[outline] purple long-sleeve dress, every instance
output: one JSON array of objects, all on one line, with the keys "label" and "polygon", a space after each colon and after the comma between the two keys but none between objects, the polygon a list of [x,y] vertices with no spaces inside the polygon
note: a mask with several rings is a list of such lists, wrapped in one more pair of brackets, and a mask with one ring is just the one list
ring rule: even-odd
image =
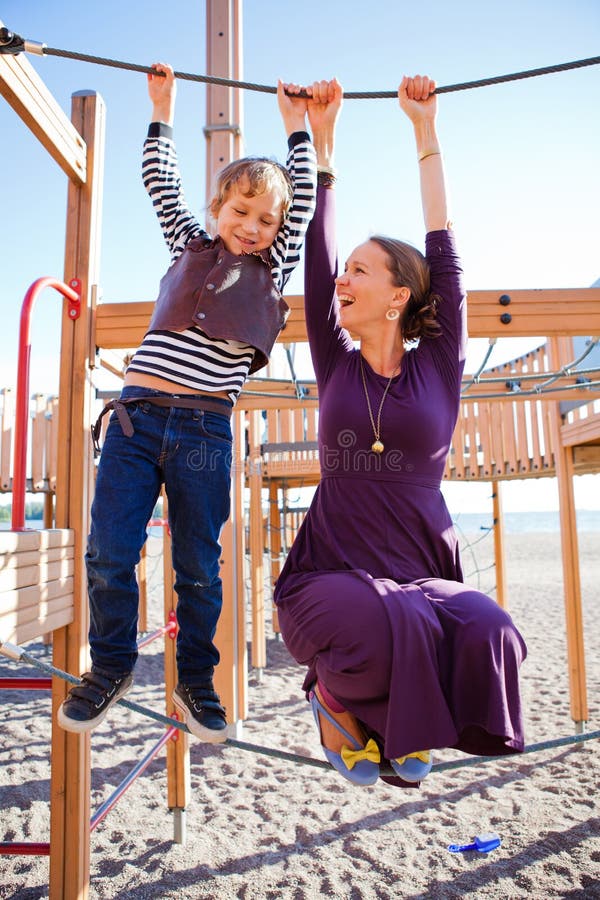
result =
[{"label": "purple long-sleeve dress", "polygon": [[[320,398],[319,441],[321,481],[277,583],[275,593],[283,639],[296,661],[309,667],[303,688],[308,689],[318,676],[333,695],[362,722],[379,743],[387,760],[427,748],[454,747],[469,753],[492,755],[521,751],[524,744],[517,671],[526,654],[525,644],[510,618],[491,598],[463,584],[456,534],[440,488],[446,458],[459,409],[466,340],[466,301],[452,232],[436,231],[426,235],[426,254],[431,270],[431,289],[442,298],[437,313],[442,335],[422,341],[404,355],[400,373],[393,380],[381,412],[381,435],[385,450],[380,456],[370,449],[374,439],[361,376],[360,355],[346,331],[339,326],[334,282],[336,267],[334,191],[319,185],[317,211],[307,234],[305,295],[307,327]],[[362,361],[372,409],[377,412],[387,381]]]}]

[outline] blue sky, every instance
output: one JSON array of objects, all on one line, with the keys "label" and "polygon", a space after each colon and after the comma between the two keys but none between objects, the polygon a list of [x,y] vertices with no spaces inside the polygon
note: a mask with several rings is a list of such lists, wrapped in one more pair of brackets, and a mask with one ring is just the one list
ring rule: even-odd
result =
[{"label": "blue sky", "polygon": [[[439,126],[450,187],[452,215],[465,263],[467,287],[473,290],[589,286],[600,277],[600,177],[598,173],[600,65],[589,68],[440,96]],[[428,72],[444,85],[595,56],[600,53],[600,4],[595,0],[518,0],[414,4],[373,1],[367,6],[340,1],[293,4],[275,0],[246,0],[243,13],[243,79],[272,86],[278,77],[301,82],[336,75],[347,90],[393,90],[403,73]],[[169,258],[139,176],[140,150],[150,114],[144,75],[57,58],[28,58],[67,113],[73,91],[97,89],[108,106],[100,291],[106,301],[153,299]],[[19,311],[27,286],[41,274],[62,277],[66,178],[4,100],[0,100],[0,156],[3,214],[0,218],[1,297],[3,325],[0,334],[0,386],[14,384]],[[171,62],[178,71],[206,72],[205,2],[172,0],[168,6],[155,0],[91,3],[69,0],[0,0],[0,20],[19,35],[55,47],[148,65],[157,59]],[[340,254],[344,256],[374,230],[400,236],[422,247],[423,233],[412,135],[394,100],[347,100],[338,130],[338,194]],[[204,152],[205,86],[179,82],[175,134],[188,202],[201,218],[204,205],[205,156]],[[33,327],[31,391],[56,391],[58,370],[58,296],[48,291],[38,300]],[[246,152],[285,157],[285,144],[274,95],[244,91],[242,124]],[[558,506],[552,486],[538,482],[506,488],[507,504],[538,509]],[[536,342],[500,340],[490,363],[517,356]],[[582,505],[596,504],[598,475],[578,480]],[[489,487],[468,486],[470,508],[487,508]],[[477,367],[486,345],[474,340],[469,357],[470,367]],[[302,291],[299,272],[290,284],[290,292]]]}]

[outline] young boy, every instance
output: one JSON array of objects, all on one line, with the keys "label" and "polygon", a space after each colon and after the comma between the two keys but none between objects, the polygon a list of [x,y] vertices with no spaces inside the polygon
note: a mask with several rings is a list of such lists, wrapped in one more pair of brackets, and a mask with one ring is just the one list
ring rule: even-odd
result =
[{"label": "young boy", "polygon": [[272,160],[248,158],[231,163],[219,174],[210,212],[216,223],[216,238],[211,238],[188,209],[182,191],[172,131],[176,87],[172,67],[157,63],[147,82],[154,113],[144,148],[143,177],[171,254],[171,265],[163,278],[149,329],[128,368],[121,397],[115,403],[99,462],[86,559],[90,607],[90,644],[92,667],[59,708],[58,723],[66,730],[82,734],[103,721],[110,706],[129,690],[136,658],[138,591],[134,570],[146,537],[146,527],[164,482],[168,502],[179,629],[177,639],[178,684],[172,699],[190,731],[204,741],[219,742],[226,740],[226,713],[213,686],[213,674],[220,657],[213,640],[222,603],[219,536],[230,509],[231,411],[248,374],[264,366],[288,311],[280,293],[298,261],[305,232],[314,211],[316,187],[315,153],[305,126],[306,99],[287,95],[279,82],[277,100],[289,141],[287,170]]}]

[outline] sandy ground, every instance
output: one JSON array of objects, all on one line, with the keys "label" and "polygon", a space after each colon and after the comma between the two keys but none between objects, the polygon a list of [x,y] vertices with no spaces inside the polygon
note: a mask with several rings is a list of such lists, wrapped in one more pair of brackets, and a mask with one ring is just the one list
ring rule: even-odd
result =
[{"label": "sandy ground", "polygon": [[[91,836],[91,898],[204,898],[252,900],[267,898],[370,898],[600,898],[600,744],[594,741],[431,775],[418,790],[398,790],[381,783],[366,789],[351,787],[335,773],[230,748],[191,744],[192,799],[187,810],[186,845],[173,843],[173,819],[166,807],[165,755],[161,754]],[[514,535],[507,538],[509,607],[529,646],[529,656],[521,671],[528,744],[574,733],[570,715],[559,535]],[[27,692],[2,692],[0,714],[0,840],[46,841],[49,833],[49,697]],[[303,675],[278,639],[268,639],[269,664],[261,680],[250,671],[250,717],[244,726],[244,740],[305,755],[320,756],[310,710],[299,690]],[[119,707],[92,735],[94,810],[160,736],[160,726]],[[580,535],[581,567],[590,731],[600,729],[600,534]],[[0,856],[0,897],[36,900],[47,896],[48,858]],[[130,698],[161,711],[162,707],[162,655],[156,643],[145,651],[136,671],[136,685]],[[446,847],[490,830],[502,836],[502,846],[489,854],[451,854]],[[464,552],[465,571],[484,570],[493,559],[491,537]],[[472,574],[470,581],[489,591],[495,575],[490,570]],[[157,627],[161,600],[154,587],[150,627]],[[0,662],[0,675],[13,675],[20,670],[8,661]],[[457,756],[446,750],[439,761]],[[29,652],[44,652],[38,643]]]}]

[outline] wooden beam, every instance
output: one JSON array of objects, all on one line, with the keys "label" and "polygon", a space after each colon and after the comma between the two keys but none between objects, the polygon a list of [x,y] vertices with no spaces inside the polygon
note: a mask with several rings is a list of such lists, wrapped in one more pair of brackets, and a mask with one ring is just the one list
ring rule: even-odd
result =
[{"label": "wooden beam", "polygon": [[575,470],[577,474],[583,474],[583,472],[596,473],[600,472],[600,445],[586,445],[584,446],[577,446],[573,447],[573,462]]},{"label": "wooden beam", "polygon": [[[571,289],[516,290],[504,292],[512,298],[509,306],[500,306],[498,298],[503,295],[503,291],[469,291],[468,327],[470,338],[579,335],[600,335],[600,288]],[[98,305],[96,315],[96,344],[99,348],[112,349],[135,348],[140,344],[147,328],[154,306],[152,302],[103,303]],[[292,310],[285,327],[277,338],[279,343],[307,343],[307,337],[302,294],[284,297]],[[511,316],[510,324],[503,324],[499,317],[506,314]]]},{"label": "wooden beam", "polygon": [[586,444],[595,444],[600,443],[600,413],[592,413],[585,419],[580,419],[570,423],[563,424],[560,429],[560,435],[563,446],[570,446]]},{"label": "wooden beam", "polygon": [[24,55],[15,56],[11,55],[0,55],[0,93],[68,176],[77,184],[84,184],[86,177],[86,146],[85,142]]}]

